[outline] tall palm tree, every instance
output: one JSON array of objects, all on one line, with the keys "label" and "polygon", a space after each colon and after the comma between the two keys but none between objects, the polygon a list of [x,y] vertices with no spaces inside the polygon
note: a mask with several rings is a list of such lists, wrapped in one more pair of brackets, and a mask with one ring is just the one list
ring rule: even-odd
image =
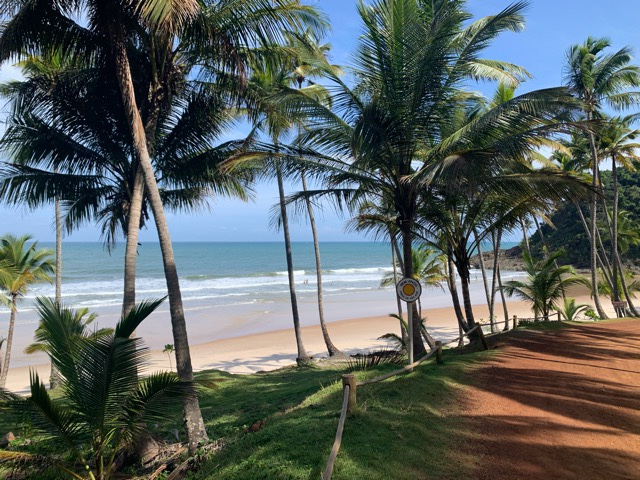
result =
[{"label": "tall palm tree", "polygon": [[[301,36],[289,35],[289,44],[295,52],[293,78],[299,90],[303,88],[305,81],[313,85],[311,78],[321,77],[326,69],[330,69],[339,74],[339,68],[329,64],[326,57],[330,49],[330,44],[319,44],[309,31]],[[340,350],[334,345],[330,337],[324,316],[323,291],[322,273],[320,249],[314,213],[311,200],[306,198],[306,207],[312,234],[316,267],[316,279],[319,320],[325,345],[330,356],[341,355]],[[299,174],[304,192],[308,191],[304,168]],[[298,136],[300,136],[303,121],[298,121]],[[325,98],[327,93],[322,92]]]},{"label": "tall palm tree", "polygon": [[[618,278],[624,291],[626,287],[626,281],[624,277],[620,257],[621,250],[618,245],[619,192],[618,181],[618,164],[629,170],[635,170],[635,163],[640,161],[638,151],[640,144],[634,140],[640,131],[631,127],[632,122],[637,119],[637,115],[624,117],[619,117],[609,120],[598,132],[598,139],[603,155],[612,158],[613,201],[611,219],[611,248],[612,270],[612,301],[616,302],[620,301],[620,292],[618,286]],[[625,293],[630,308],[633,314],[637,316],[637,312],[630,297]],[[624,309],[617,310],[619,316],[625,315]],[[605,209],[605,215],[608,219],[609,214]]]},{"label": "tall palm tree", "polygon": [[562,255],[563,251],[558,251],[541,260],[535,261],[528,253],[523,253],[524,269],[527,275],[527,280],[523,281],[512,280],[505,283],[504,288],[509,297],[515,295],[531,304],[537,321],[540,316],[547,320],[552,310],[559,310],[559,302],[563,297],[563,291],[571,286],[580,284],[589,285],[588,281],[584,278],[576,275],[572,266],[555,267],[554,261]]},{"label": "tall palm tree", "polygon": [[284,188],[283,159],[281,158],[280,145],[281,138],[290,132],[294,127],[296,119],[280,106],[275,98],[276,93],[287,88],[290,83],[290,72],[279,69],[275,69],[269,65],[264,64],[259,67],[257,66],[250,80],[250,87],[253,97],[252,108],[248,109],[249,116],[256,128],[265,132],[270,138],[273,148],[273,154],[271,158],[277,181],[279,196],[279,215],[276,223],[282,228],[285,247],[291,307],[297,351],[296,361],[300,366],[310,362],[311,358],[307,353],[302,339],[296,290],[287,207]]},{"label": "tall palm tree", "polygon": [[[363,233],[366,235],[371,236],[374,241],[379,240],[389,242],[391,253],[392,274],[393,284],[397,284],[399,280],[398,272],[404,276],[404,267],[398,245],[398,228],[396,222],[396,215],[394,212],[393,206],[383,200],[379,203],[364,201],[359,205],[357,213],[347,224],[346,229]],[[397,306],[397,317],[400,321],[400,327],[402,342],[403,346],[408,344],[408,337],[405,323],[402,319],[402,301],[397,293],[395,294]]]},{"label": "tall palm tree", "polygon": [[[625,47],[612,54],[605,54],[605,50],[611,45],[607,38],[598,39],[589,37],[584,43],[571,46],[568,52],[565,70],[565,82],[582,104],[582,110],[588,122],[601,117],[601,108],[606,105],[616,110],[627,108],[640,102],[640,92],[632,92],[627,89],[640,86],[640,69],[631,63],[631,48]],[[598,197],[594,192],[590,208],[590,231],[591,243],[590,256],[592,293],[598,314],[602,318],[607,318],[600,303],[597,288],[597,207]],[[599,160],[594,131],[589,130],[588,137],[591,151],[592,185],[595,193],[600,190],[599,173]]]},{"label": "tall palm tree", "polygon": [[[434,4],[413,0],[379,0],[372,3],[358,2],[358,9],[364,28],[355,58],[354,73],[359,85],[350,90],[338,77],[332,78],[337,85],[334,103],[337,113],[307,135],[308,143],[332,158],[322,162],[326,164],[352,158],[332,180],[333,186],[358,183],[359,191],[332,188],[333,192],[351,200],[359,197],[364,200],[383,197],[388,198],[394,207],[402,240],[404,275],[413,276],[412,247],[418,206],[424,180],[414,174],[434,166],[434,157],[426,154],[439,139],[440,122],[449,117],[452,104],[464,97],[462,87],[468,79],[488,79],[514,83],[527,75],[523,69],[509,63],[479,58],[481,53],[502,31],[519,31],[523,25],[522,11],[526,4],[518,2],[496,15],[469,23],[471,17],[464,8],[463,1],[438,1]],[[426,352],[420,337],[420,325],[417,321],[414,325],[414,354],[417,359]]]},{"label": "tall palm tree", "polygon": [[31,241],[32,237],[28,235],[17,237],[10,235],[6,235],[0,238],[0,259],[6,262],[9,268],[9,274],[0,278],[0,287],[6,294],[9,300],[10,310],[10,316],[4,360],[0,374],[0,388],[4,388],[10,364],[12,346],[18,301],[24,296],[31,285],[40,282],[51,282],[51,273],[54,273],[55,265],[51,257],[53,252],[47,249],[39,249],[36,241],[27,246],[27,242]]},{"label": "tall palm tree", "polygon": [[[248,44],[267,44],[281,35],[280,26],[287,25],[294,28],[307,24],[323,28],[312,8],[283,0],[272,2],[265,0],[218,2],[214,4],[202,4],[196,0],[175,3],[165,0],[143,0],[136,2],[117,0],[102,1],[90,0],[79,2],[69,0],[51,4],[30,0],[3,5],[0,14],[3,18],[12,17],[0,33],[0,62],[24,52],[37,54],[54,44],[66,53],[113,65],[127,123],[129,127],[135,156],[139,162],[135,192],[141,197],[143,185],[147,192],[160,243],[167,285],[178,375],[188,381],[193,375],[178,275],[160,193],[151,161],[153,146],[148,144],[150,137],[148,127],[153,121],[144,124],[140,108],[148,99],[151,119],[161,111],[162,100],[172,93],[166,82],[168,77],[184,70],[172,62],[180,58],[202,58],[204,50],[214,55],[204,64],[231,67],[235,72],[246,66],[244,54]],[[151,50],[162,64],[152,63],[150,88],[142,95],[137,97],[128,47],[138,40],[139,32],[150,32],[153,39]],[[198,444],[207,438],[196,397],[188,397],[185,401],[185,416],[190,450],[194,452]],[[174,46],[187,46],[188,50],[181,53],[173,51]],[[75,22],[75,18],[86,20],[87,28]],[[129,227],[138,228],[135,217]],[[135,201],[132,214],[141,203]],[[132,234],[127,239],[132,243]]]}]

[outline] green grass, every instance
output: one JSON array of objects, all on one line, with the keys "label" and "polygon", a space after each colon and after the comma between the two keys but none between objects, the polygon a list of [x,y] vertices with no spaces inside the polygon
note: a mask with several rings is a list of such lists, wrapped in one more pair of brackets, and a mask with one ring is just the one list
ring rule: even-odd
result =
[{"label": "green grass", "polygon": [[522,321],[518,323],[518,329],[523,329],[543,331],[549,331],[562,329],[568,326],[573,325],[578,325],[582,323],[577,322],[555,321]]},{"label": "green grass", "polygon": [[[216,389],[201,389],[200,394],[201,408],[211,440],[222,439],[225,446],[221,451],[207,454],[198,471],[190,474],[190,479],[261,480],[317,480],[324,469],[334,438],[342,401],[341,375],[347,368],[294,367],[272,372],[249,375],[233,375],[217,371],[201,372],[197,378],[221,379]],[[453,351],[445,351],[445,365],[439,367],[430,359],[411,373],[358,389],[358,408],[347,420],[342,447],[335,466],[333,479],[401,479],[472,478],[474,459],[460,455],[457,445],[466,437],[467,425],[457,410],[465,385],[473,382],[473,366],[493,353],[477,352],[462,355]],[[167,412],[167,422],[151,427],[155,434],[170,441],[175,441],[173,430],[182,432],[180,404],[176,404],[173,411]],[[369,378],[397,369],[397,365],[384,364],[355,374],[358,379]],[[0,418],[0,428],[13,431],[18,435],[30,434]],[[259,420],[265,420],[263,428],[254,433],[245,433],[245,429]]]},{"label": "green grass", "polygon": [[[306,368],[246,376],[225,375],[226,379],[217,390],[202,394],[201,404],[211,439],[223,435],[229,442],[226,447],[206,459],[197,473],[190,475],[192,479],[259,480],[318,479],[324,469],[333,442],[342,400],[342,388],[339,379],[340,371]],[[411,373],[358,389],[358,410],[347,419],[341,450],[334,471],[334,479],[402,479],[469,478],[474,459],[461,457],[455,448],[465,429],[465,422],[456,412],[463,386],[472,381],[471,371],[473,364],[492,353],[480,352],[467,355],[445,354],[445,366],[437,366],[430,360]],[[393,365],[385,365],[356,374],[359,379],[368,378],[398,368]],[[258,432],[245,434],[242,430],[253,422],[265,419],[265,426]],[[215,377],[219,374],[209,373],[207,377]]]}]

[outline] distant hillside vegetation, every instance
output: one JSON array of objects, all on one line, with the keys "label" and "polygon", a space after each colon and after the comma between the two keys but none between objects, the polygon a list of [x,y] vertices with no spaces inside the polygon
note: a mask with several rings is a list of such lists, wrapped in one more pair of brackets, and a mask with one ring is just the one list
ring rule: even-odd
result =
[{"label": "distant hillside vegetation", "polygon": [[[565,249],[565,254],[562,259],[563,263],[569,263],[579,268],[589,268],[589,242],[575,207],[569,204],[561,208],[551,217],[554,227],[547,225],[541,227],[552,252],[561,248]],[[631,224],[635,227],[640,226],[640,172],[631,172],[619,169],[619,209],[628,211]],[[602,171],[601,175],[606,197],[607,207],[610,211],[612,205],[612,176],[610,171]],[[640,246],[631,246],[629,250],[623,254],[623,262],[640,266]],[[605,248],[610,248],[609,238],[604,221],[604,214],[601,203],[598,208],[598,214],[600,225],[600,231]],[[535,254],[540,254],[542,244],[540,236],[537,231],[530,237],[531,247]],[[588,209],[583,204],[583,213],[588,222]]]}]

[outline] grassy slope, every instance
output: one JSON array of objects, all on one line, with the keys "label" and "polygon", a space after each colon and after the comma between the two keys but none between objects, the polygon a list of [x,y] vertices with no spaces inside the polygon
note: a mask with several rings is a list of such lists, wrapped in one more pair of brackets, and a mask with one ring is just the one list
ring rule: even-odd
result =
[{"label": "grassy slope", "polygon": [[[292,368],[271,373],[246,376],[225,375],[226,379],[217,390],[202,394],[201,403],[210,436],[230,438],[229,444],[220,452],[207,459],[192,478],[236,480],[281,479],[318,479],[324,469],[335,434],[342,398],[338,370]],[[430,360],[410,374],[358,389],[358,411],[348,418],[341,448],[334,472],[334,479],[401,479],[470,478],[474,460],[457,455],[455,442],[462,437],[455,433],[465,429],[464,421],[456,412],[463,386],[473,381],[471,373],[475,363],[491,353],[479,353],[464,355],[445,354],[445,366],[437,366]],[[387,365],[356,374],[360,380],[398,367]],[[265,420],[264,428],[255,433],[244,434],[242,429],[261,419]],[[216,372],[204,376],[220,378]]]}]

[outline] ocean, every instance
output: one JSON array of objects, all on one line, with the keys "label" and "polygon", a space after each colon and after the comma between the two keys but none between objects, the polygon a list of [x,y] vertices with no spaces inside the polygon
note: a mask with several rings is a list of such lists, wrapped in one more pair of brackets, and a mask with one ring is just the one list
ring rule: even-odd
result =
[{"label": "ocean", "polygon": [[[275,242],[229,243],[175,242],[174,250],[191,341],[200,343],[210,340],[291,327],[291,316],[284,244]],[[328,321],[386,314],[395,310],[395,295],[392,287],[380,288],[381,277],[392,270],[390,245],[382,243],[362,242],[329,242],[321,244],[321,253],[325,308]],[[117,321],[122,300],[124,243],[120,245],[109,254],[101,243],[70,243],[63,243],[63,304],[76,308],[84,307],[99,314],[99,326],[113,326]],[[296,285],[303,325],[317,323],[315,259],[312,242],[293,242],[292,247]],[[166,291],[159,243],[142,243],[138,249],[137,274],[137,299],[163,297]],[[54,296],[54,285],[40,284],[31,287],[19,306],[16,331],[16,362],[20,362],[20,352],[30,341],[38,320],[32,305],[37,296]],[[141,332],[150,347],[157,348],[172,341],[168,316],[168,301],[158,309],[157,315],[142,323]],[[432,289],[423,295],[423,303],[432,308],[450,305],[448,293]],[[6,336],[8,310],[3,307],[0,311],[0,336]],[[53,249],[55,244],[43,242],[39,246]],[[478,272],[472,272],[472,279],[478,282]]]}]

